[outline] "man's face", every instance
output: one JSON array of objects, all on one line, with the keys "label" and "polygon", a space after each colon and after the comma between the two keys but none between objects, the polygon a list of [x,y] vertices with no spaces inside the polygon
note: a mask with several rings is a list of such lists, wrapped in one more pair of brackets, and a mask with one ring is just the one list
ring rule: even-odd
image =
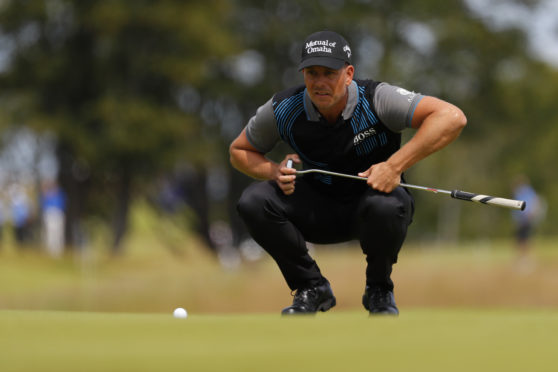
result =
[{"label": "man's face", "polygon": [[309,95],[312,101],[319,111],[323,114],[330,110],[337,110],[340,108],[339,114],[345,105],[346,87],[351,83],[354,72],[353,66],[349,65],[337,70],[322,66],[311,66],[303,69],[304,81]]}]

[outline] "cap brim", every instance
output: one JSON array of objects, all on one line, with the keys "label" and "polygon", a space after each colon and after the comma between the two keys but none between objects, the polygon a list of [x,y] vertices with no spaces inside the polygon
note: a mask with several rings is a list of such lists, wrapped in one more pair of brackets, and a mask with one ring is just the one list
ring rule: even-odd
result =
[{"label": "cap brim", "polygon": [[299,71],[307,67],[314,66],[322,66],[337,70],[342,68],[345,64],[344,60],[334,58],[326,57],[312,57],[314,58],[309,58],[301,62],[298,67]]}]

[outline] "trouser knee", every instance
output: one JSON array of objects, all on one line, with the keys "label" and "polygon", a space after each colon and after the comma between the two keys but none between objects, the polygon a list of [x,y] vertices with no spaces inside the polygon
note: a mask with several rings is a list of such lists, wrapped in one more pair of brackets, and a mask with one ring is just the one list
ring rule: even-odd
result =
[{"label": "trouser knee", "polygon": [[413,212],[413,202],[411,196],[407,194],[405,190],[397,189],[392,193],[388,194],[374,192],[368,195],[361,201],[359,212],[359,221],[366,231],[370,231],[370,229],[386,234],[397,234],[406,232],[407,226],[411,223]]},{"label": "trouser knee", "polygon": [[266,187],[261,183],[257,183],[251,185],[245,189],[237,203],[237,210],[242,219],[247,223],[253,220],[257,220],[261,218],[265,204],[267,203],[268,196],[266,194],[263,189]]}]

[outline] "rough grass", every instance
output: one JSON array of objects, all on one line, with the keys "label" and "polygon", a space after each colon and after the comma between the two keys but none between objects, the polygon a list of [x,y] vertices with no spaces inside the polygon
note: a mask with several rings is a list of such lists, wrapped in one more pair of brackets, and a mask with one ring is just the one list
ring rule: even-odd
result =
[{"label": "rough grass", "polygon": [[[15,248],[9,234],[3,234],[4,241],[0,248],[0,309],[105,311],[110,312],[170,312],[179,305],[194,313],[230,313],[277,312],[292,301],[291,296],[274,262],[268,257],[256,262],[245,262],[234,270],[224,269],[213,255],[176,223],[156,215],[140,205],[134,211],[130,234],[125,243],[123,256],[110,257],[107,252],[107,240],[101,228],[91,237],[89,248],[59,260],[49,259],[37,249],[22,251]],[[483,241],[455,244],[420,245],[408,243],[403,247],[393,273],[396,298],[402,314],[406,309],[419,307],[500,308],[558,308],[558,245],[556,239],[534,241],[532,254],[528,262],[519,262],[511,241]],[[316,247],[313,253],[324,274],[331,283],[339,304],[331,311],[363,309],[360,303],[364,285],[365,260],[359,248],[351,244],[334,247]]]}]

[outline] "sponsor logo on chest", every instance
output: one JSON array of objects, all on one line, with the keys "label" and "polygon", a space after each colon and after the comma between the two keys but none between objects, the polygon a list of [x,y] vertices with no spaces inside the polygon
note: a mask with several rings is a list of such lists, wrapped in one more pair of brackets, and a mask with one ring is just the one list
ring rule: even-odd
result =
[{"label": "sponsor logo on chest", "polygon": [[353,145],[356,146],[363,142],[365,139],[375,135],[376,134],[376,130],[372,128],[369,128],[355,135],[353,142]]}]

